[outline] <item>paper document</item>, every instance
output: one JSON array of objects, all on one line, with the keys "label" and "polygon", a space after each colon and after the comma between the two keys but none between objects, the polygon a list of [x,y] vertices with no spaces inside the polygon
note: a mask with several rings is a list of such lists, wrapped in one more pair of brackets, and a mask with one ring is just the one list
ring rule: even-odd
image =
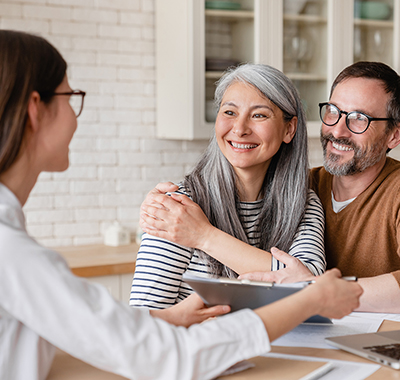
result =
[{"label": "paper document", "polygon": [[[263,356],[280,359],[300,360],[309,361],[315,361],[324,362],[328,361],[334,366],[329,371],[321,376],[317,377],[320,380],[361,380],[365,379],[371,375],[381,367],[377,364],[371,364],[337,360],[322,358],[318,358],[305,356],[284,354],[278,353],[269,353]],[[311,373],[307,376],[311,377],[313,373]],[[317,372],[317,370],[313,372]]]},{"label": "paper document", "polygon": [[376,319],[385,320],[396,321],[400,321],[400,314],[390,313],[382,313],[358,312],[354,312],[349,315],[351,316],[363,318]]},{"label": "paper document", "polygon": [[348,316],[338,320],[333,319],[333,324],[301,324],[290,332],[284,335],[273,342],[272,345],[276,346],[307,347],[329,349],[336,349],[324,342],[325,337],[331,337],[345,335],[377,332],[383,320],[377,319],[363,318],[351,316]]}]

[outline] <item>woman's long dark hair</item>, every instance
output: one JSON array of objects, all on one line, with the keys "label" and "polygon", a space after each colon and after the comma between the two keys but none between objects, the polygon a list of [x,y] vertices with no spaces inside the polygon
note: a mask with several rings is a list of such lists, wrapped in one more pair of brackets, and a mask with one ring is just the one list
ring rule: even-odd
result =
[{"label": "woman's long dark hair", "polygon": [[[40,93],[53,93],[63,80],[66,73],[67,64],[60,54],[51,44],[41,37],[22,32],[7,30],[0,30],[0,160],[0,174],[6,171],[15,161],[21,148],[27,117],[27,110],[30,97],[33,91]],[[47,103],[51,98],[41,99]]]},{"label": "woman's long dark hair", "polygon": [[[282,110],[286,122],[290,121],[295,115],[298,119],[296,135],[289,144],[283,143],[271,162],[263,183],[260,193],[263,197],[262,208],[258,221],[258,228],[261,233],[259,248],[269,251],[274,245],[285,251],[289,250],[305,210],[308,190],[308,155],[306,121],[302,105],[297,90],[289,79],[280,71],[270,66],[258,64],[245,64],[229,71],[219,80],[214,99],[219,109],[224,94],[229,86],[236,82],[244,82],[254,87],[265,97]],[[214,135],[208,147],[193,171],[185,177],[184,185],[190,192],[194,200],[202,208],[212,225],[245,242],[248,240],[239,217],[238,211],[240,199],[237,185],[238,179],[231,165],[221,152]],[[199,255],[207,260],[213,273],[218,276],[237,277],[236,273],[226,266],[203,252],[198,251]]]}]

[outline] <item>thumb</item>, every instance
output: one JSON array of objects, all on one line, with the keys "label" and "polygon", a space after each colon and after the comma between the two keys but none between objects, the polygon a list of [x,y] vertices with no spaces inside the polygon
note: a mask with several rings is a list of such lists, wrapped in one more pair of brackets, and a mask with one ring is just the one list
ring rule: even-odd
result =
[{"label": "thumb", "polygon": [[156,190],[160,193],[172,192],[177,191],[179,187],[173,183],[171,182],[161,182],[156,185],[155,190]]},{"label": "thumb", "polygon": [[204,309],[203,311],[203,315],[207,317],[214,317],[222,315],[227,313],[231,310],[230,306],[226,305],[216,305],[218,306],[209,307]]},{"label": "thumb", "polygon": [[275,247],[272,247],[271,250],[271,254],[279,261],[286,265],[290,264],[293,260],[294,259],[292,256],[285,252]]},{"label": "thumb", "polygon": [[171,196],[171,198],[180,203],[183,205],[190,205],[196,203],[192,201],[187,195],[183,194],[172,193]]}]

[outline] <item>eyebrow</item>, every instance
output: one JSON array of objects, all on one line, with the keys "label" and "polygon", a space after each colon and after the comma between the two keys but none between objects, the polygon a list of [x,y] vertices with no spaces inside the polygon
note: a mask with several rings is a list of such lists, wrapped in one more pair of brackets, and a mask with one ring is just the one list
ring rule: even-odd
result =
[{"label": "eyebrow", "polygon": [[[255,105],[250,108],[252,110],[263,108],[267,109],[274,113],[274,111],[270,106],[261,104],[263,105]],[[237,108],[239,107],[233,102],[229,101],[228,101],[221,104],[221,108],[223,106],[233,106]]]},{"label": "eyebrow", "polygon": [[366,111],[361,109],[355,109],[350,111],[344,110],[335,103],[333,102],[329,102],[329,103],[334,105],[342,111],[349,113],[351,112],[355,112],[362,113],[368,116],[372,117],[369,112]]}]

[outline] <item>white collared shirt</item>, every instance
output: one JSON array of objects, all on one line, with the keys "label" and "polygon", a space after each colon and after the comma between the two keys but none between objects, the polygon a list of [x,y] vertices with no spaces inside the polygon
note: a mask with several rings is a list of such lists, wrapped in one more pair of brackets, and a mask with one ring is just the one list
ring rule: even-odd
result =
[{"label": "white collared shirt", "polygon": [[269,339],[261,319],[250,310],[243,310],[187,329],[170,325],[162,320],[150,316],[147,311],[131,308],[113,299],[105,288],[73,275],[64,259],[57,253],[41,246],[26,233],[25,220],[20,203],[9,189],[0,183],[0,379],[27,380],[45,379],[51,366],[56,347],[96,367],[133,379],[210,379],[238,361],[262,354],[270,350]]}]

